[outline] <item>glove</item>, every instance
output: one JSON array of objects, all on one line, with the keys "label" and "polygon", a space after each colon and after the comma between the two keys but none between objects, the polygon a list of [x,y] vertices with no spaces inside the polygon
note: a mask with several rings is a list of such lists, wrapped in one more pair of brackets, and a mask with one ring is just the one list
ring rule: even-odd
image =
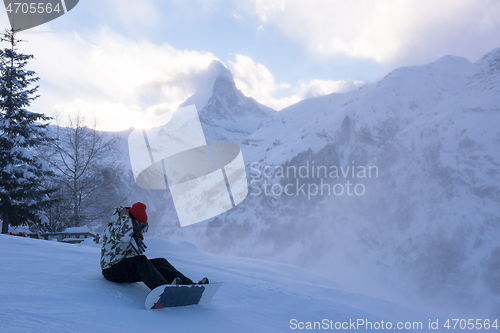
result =
[{"label": "glove", "polygon": [[135,253],[138,255],[140,255],[144,253],[147,247],[144,243],[140,238],[134,236],[131,240],[131,244]]}]

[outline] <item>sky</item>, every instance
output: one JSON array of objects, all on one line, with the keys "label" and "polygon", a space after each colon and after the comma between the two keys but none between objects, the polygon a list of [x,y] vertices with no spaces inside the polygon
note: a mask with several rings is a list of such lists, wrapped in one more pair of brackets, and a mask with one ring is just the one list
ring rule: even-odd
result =
[{"label": "sky", "polygon": [[[79,111],[89,117],[99,117],[103,130],[123,130],[157,114],[172,110],[194,93],[211,61],[219,60],[233,73],[237,87],[246,95],[276,110],[280,110],[303,99],[338,92],[344,92],[378,81],[395,68],[429,63],[449,54],[464,57],[473,62],[489,51],[500,46],[500,0],[376,0],[189,0],[81,0],[73,10],[50,22],[18,34],[26,43],[19,44],[19,51],[36,56],[29,67],[37,72],[40,78],[40,98],[33,103],[31,109],[57,118],[63,126],[68,115]],[[4,28],[10,28],[6,12],[2,10],[0,21]]]}]

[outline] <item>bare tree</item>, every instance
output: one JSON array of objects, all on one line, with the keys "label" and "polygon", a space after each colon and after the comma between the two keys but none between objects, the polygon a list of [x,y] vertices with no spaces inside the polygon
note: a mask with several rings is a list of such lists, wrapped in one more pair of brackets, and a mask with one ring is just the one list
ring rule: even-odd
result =
[{"label": "bare tree", "polygon": [[52,209],[49,215],[49,222],[53,229],[62,229],[67,226],[79,226],[87,224],[108,215],[110,209],[124,200],[124,196],[119,189],[120,179],[118,165],[118,137],[112,133],[99,131],[99,124],[95,116],[90,122],[79,112],[69,118],[69,127],[57,126],[55,130],[55,141],[49,152],[45,152],[45,157],[52,167],[56,174],[54,181],[59,190],[56,194],[59,201]]}]

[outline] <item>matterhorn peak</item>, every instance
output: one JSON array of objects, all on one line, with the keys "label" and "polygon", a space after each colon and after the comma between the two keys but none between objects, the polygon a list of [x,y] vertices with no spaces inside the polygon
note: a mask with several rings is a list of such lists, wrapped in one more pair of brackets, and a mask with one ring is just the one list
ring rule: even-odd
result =
[{"label": "matterhorn peak", "polygon": [[197,85],[195,93],[184,102],[179,107],[195,104],[198,111],[199,112],[204,108],[211,97],[212,97],[216,83],[221,81],[225,82],[236,89],[235,86],[233,77],[231,72],[219,61],[213,60],[208,67],[204,73],[200,75],[199,83]]},{"label": "matterhorn peak", "polygon": [[231,71],[225,67],[225,65],[219,61],[212,61],[204,73],[200,75],[200,80],[196,92],[183,103],[179,107],[195,104],[206,136],[208,141],[226,141],[238,143],[255,131],[263,120],[277,111],[260,104],[253,99],[244,95],[236,86]]},{"label": "matterhorn peak", "polygon": [[217,79],[223,79],[228,80],[234,82],[233,76],[231,72],[226,68],[224,64],[219,61],[215,60],[213,60],[210,64],[207,71],[209,77],[214,79],[214,81]]}]

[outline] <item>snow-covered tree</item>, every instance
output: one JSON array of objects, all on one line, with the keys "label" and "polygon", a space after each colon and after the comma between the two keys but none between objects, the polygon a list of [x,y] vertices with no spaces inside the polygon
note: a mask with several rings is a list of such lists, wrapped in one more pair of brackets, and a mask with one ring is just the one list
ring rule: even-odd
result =
[{"label": "snow-covered tree", "polygon": [[0,210],[2,221],[2,233],[8,233],[8,226],[37,224],[46,220],[44,210],[52,204],[49,194],[54,191],[41,186],[44,178],[52,174],[47,164],[37,157],[33,152],[35,148],[47,143],[51,140],[47,135],[47,122],[50,118],[42,114],[26,110],[34,99],[39,97],[36,93],[39,86],[35,84],[39,79],[34,71],[27,70],[26,66],[33,55],[18,53],[17,44],[22,41],[16,38],[16,30],[6,30],[0,41],[10,43],[9,47],[0,50]]}]

